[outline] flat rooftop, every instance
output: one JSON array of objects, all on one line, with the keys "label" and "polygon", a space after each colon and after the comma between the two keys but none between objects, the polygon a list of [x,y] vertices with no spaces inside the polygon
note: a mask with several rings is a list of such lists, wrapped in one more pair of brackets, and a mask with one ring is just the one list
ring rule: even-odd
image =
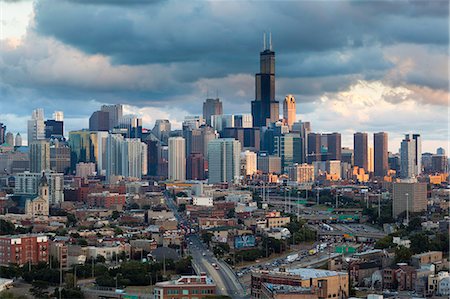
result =
[{"label": "flat rooftop", "polygon": [[268,271],[258,271],[261,273],[267,272],[268,274],[279,275],[291,275],[298,276],[302,279],[318,278],[322,278],[326,277],[335,276],[347,275],[347,273],[345,272],[341,272],[325,270],[318,269],[302,268],[286,268],[284,272],[279,268],[275,268],[274,270]]}]

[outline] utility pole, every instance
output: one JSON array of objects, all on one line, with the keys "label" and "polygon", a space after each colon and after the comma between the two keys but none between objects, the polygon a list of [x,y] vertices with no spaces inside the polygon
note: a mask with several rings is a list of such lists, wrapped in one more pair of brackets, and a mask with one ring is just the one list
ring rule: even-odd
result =
[{"label": "utility pole", "polygon": [[59,262],[60,266],[60,276],[59,293],[59,299],[61,299],[62,283],[62,249],[60,245],[59,247],[59,252],[60,258]]},{"label": "utility pole", "polygon": [[381,211],[381,207],[380,200],[381,194],[378,194],[378,216],[380,219]]},{"label": "utility pole", "polygon": [[406,199],[406,222],[408,226],[409,224],[409,194],[407,193],[405,193]]},{"label": "utility pole", "polygon": [[320,194],[319,196],[320,191],[317,187],[316,189],[316,193],[317,201],[317,207],[319,204],[319,198]]}]

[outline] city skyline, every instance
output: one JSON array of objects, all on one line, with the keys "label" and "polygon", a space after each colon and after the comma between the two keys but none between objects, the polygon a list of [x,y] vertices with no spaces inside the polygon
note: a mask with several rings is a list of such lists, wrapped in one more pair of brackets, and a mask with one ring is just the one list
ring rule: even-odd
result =
[{"label": "city skyline", "polygon": [[[89,115],[103,104],[124,103],[124,114],[135,113],[143,118],[143,126],[151,129],[157,117],[170,119],[174,129],[180,128],[185,115],[201,115],[203,101],[208,96],[213,98],[218,90],[225,115],[240,112],[250,113],[251,102],[254,98],[254,74],[258,72],[257,53],[263,49],[262,34],[272,32],[273,48],[277,54],[277,67],[276,100],[281,102],[287,94],[293,94],[297,103],[297,120],[310,121],[314,132],[330,133],[336,131],[342,134],[342,145],[353,147],[353,133],[358,131],[372,133],[382,131],[389,132],[389,151],[397,153],[405,133],[420,133],[423,139],[423,152],[434,152],[437,147],[445,147],[448,153],[448,117],[445,109],[447,94],[448,36],[446,3],[382,3],[375,6],[369,3],[339,2],[327,2],[315,4],[309,2],[285,3],[276,8],[268,2],[258,5],[247,3],[241,9],[232,4],[225,5],[229,12],[241,14],[253,9],[261,13],[252,20],[270,15],[270,9],[275,9],[277,15],[271,21],[251,28],[244,34],[229,34],[224,29],[233,26],[214,3],[183,4],[187,12],[177,9],[171,2],[146,4],[139,1],[128,7],[110,2],[88,5],[71,1],[64,1],[52,6],[47,2],[34,3],[26,1],[17,3],[3,3],[3,8],[11,12],[3,24],[4,62],[1,67],[4,72],[3,99],[15,101],[16,105],[2,105],[1,119],[14,134],[19,132],[25,142],[27,121],[35,108],[44,107],[47,119],[55,111],[64,110],[65,132],[88,127]],[[110,12],[126,10],[133,18],[152,8],[160,18],[172,8],[172,13],[191,17],[193,29],[185,28],[189,38],[181,38],[178,31],[171,27],[166,30],[166,36],[152,30],[141,40],[146,42],[158,37],[168,43],[170,34],[177,37],[171,46],[176,46],[174,51],[163,54],[164,46],[158,43],[126,52],[122,48],[112,52],[110,40],[104,45],[96,44],[90,39],[104,37],[103,25],[91,12]],[[336,19],[324,20],[322,24],[312,18],[291,20],[294,31],[287,25],[277,25],[276,21],[289,16],[288,8],[303,10],[314,15],[320,12],[332,18],[330,10],[335,9]],[[69,28],[79,17],[79,13],[88,13],[87,23],[98,23],[98,31],[78,40],[71,36]],[[373,13],[374,29],[366,30],[365,35],[341,17],[351,13]],[[207,34],[200,41],[195,34],[199,24],[192,19],[196,10],[210,22],[216,16],[218,29],[213,35],[207,28]],[[139,28],[129,28],[131,20],[124,17],[123,24],[128,30],[120,38],[134,46]],[[344,28],[335,32],[337,37],[326,43],[326,26],[340,17]],[[11,68],[25,51],[32,51],[25,59],[30,62],[21,75]],[[60,10],[73,8],[73,13],[66,20],[51,17]],[[39,78],[38,66],[45,63],[53,69],[43,78]],[[303,28],[311,25],[325,35],[321,37]],[[417,26],[440,28],[430,34],[419,30]],[[389,25],[383,25],[377,17],[388,16]],[[56,22],[60,22],[61,29],[55,32]],[[100,72],[109,74],[95,80]],[[170,64],[179,72],[168,71]],[[187,81],[187,68],[193,77]],[[396,23],[399,28],[385,28]],[[209,67],[198,68],[200,62]],[[184,50],[189,56],[180,57]],[[155,72],[162,76],[154,79]],[[28,101],[33,98],[33,107]],[[219,44],[226,44],[225,50]]]}]

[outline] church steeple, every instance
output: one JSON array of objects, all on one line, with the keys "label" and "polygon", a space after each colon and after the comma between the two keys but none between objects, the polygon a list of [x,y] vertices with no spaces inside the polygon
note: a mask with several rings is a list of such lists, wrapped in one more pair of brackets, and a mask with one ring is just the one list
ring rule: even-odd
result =
[{"label": "church steeple", "polygon": [[40,180],[39,193],[40,196],[48,201],[49,197],[49,187],[48,183],[47,178],[44,172],[43,172],[42,176]]}]

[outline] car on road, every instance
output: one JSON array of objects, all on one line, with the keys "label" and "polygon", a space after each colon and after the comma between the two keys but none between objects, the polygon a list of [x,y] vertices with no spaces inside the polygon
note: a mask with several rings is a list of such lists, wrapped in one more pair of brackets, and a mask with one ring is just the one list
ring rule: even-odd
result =
[{"label": "car on road", "polygon": [[218,265],[216,263],[212,263],[212,266],[217,270],[219,270],[220,269]]}]

